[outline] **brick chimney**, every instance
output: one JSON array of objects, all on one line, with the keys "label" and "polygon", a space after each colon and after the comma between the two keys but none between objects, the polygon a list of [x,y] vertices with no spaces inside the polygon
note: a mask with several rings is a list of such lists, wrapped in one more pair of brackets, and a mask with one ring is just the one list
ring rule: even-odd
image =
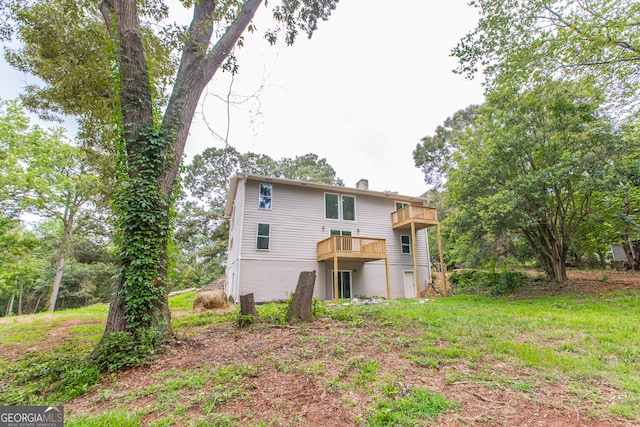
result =
[{"label": "brick chimney", "polygon": [[360,179],[356,184],[356,188],[362,190],[368,190],[369,188],[369,184],[367,179]]}]

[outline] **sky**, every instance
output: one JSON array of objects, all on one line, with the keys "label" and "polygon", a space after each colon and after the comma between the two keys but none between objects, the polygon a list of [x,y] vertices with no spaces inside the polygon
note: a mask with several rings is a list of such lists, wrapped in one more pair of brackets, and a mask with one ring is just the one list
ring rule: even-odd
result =
[{"label": "sky", "polygon": [[[240,72],[231,78],[229,73],[218,72],[204,94],[191,127],[185,154],[185,162],[208,147],[222,147],[226,142],[240,151],[266,154],[275,159],[314,153],[332,165],[347,187],[354,187],[358,179],[367,179],[371,190],[397,192],[404,195],[419,196],[427,190],[423,174],[414,164],[412,153],[422,137],[433,134],[436,127],[458,110],[484,101],[481,75],[471,81],[452,72],[458,61],[450,56],[451,50],[466,33],[474,29],[478,17],[475,9],[467,5],[467,0],[396,0],[392,2],[377,0],[341,0],[329,20],[321,22],[310,40],[301,33],[294,46],[270,46],[261,36],[271,24],[268,8],[261,7],[254,21],[258,29],[256,33],[245,36],[244,47],[236,50]],[[0,64],[0,98],[15,98],[23,85],[36,79],[11,70],[4,62]],[[233,103],[228,107],[224,100],[230,92]],[[177,19],[184,16],[175,11]]]}]

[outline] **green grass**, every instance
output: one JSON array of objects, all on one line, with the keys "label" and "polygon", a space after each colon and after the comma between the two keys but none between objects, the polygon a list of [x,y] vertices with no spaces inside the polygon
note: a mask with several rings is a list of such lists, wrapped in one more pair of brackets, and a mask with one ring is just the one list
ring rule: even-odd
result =
[{"label": "green grass", "polygon": [[404,397],[384,398],[378,401],[373,408],[369,410],[367,417],[368,425],[372,427],[382,427],[386,426],[403,427],[411,427],[419,425],[424,425],[425,421],[436,419],[442,413],[451,408],[456,408],[460,406],[455,403],[450,401],[438,393],[434,393],[426,389],[416,388],[412,388]]},{"label": "green grass", "polygon": [[121,427],[140,427],[142,420],[139,414],[132,414],[124,410],[116,410],[114,411],[109,411],[95,416],[91,415],[75,418],[65,417],[65,427],[112,427],[116,426]]},{"label": "green grass", "polygon": [[[140,425],[146,414],[154,413],[154,425],[243,425],[244,420],[217,411],[227,402],[250,399],[255,374],[270,369],[282,375],[308,377],[352,411],[360,410],[360,422],[365,425],[420,425],[431,423],[443,411],[460,408],[455,400],[416,386],[400,390],[393,384],[403,379],[404,371],[384,366],[368,349],[393,354],[418,376],[440,375],[445,384],[470,383],[529,396],[545,392],[545,387],[553,384],[567,389],[576,405],[585,414],[607,414],[636,421],[640,412],[640,293],[631,291],[588,296],[582,295],[515,300],[511,298],[459,295],[422,304],[414,300],[395,300],[388,304],[336,306],[322,304],[316,308],[338,325],[322,327],[323,334],[304,326],[292,330],[287,354],[276,356],[269,353],[267,342],[242,364],[237,360],[221,365],[204,364],[196,369],[166,371],[155,378],[153,386],[130,390],[123,396],[104,396],[115,401],[132,401],[146,396],[151,402],[142,412],[131,413],[115,408],[103,415],[69,420],[69,426]],[[11,319],[0,324],[0,346],[26,348],[40,343],[58,327],[74,322],[65,335],[66,344],[57,346],[46,352],[29,352],[16,361],[0,355],[1,404],[61,404],[91,388],[98,381],[95,372],[82,361],[101,337],[107,313],[107,306],[94,306],[81,309],[30,316],[30,320]],[[172,322],[178,333],[197,333],[199,328],[220,325],[233,328],[238,316],[238,309],[222,313],[190,313],[194,292],[170,298],[170,307],[180,314]],[[270,334],[269,325],[284,323],[286,303],[258,305],[257,310],[264,323],[254,325],[243,333]],[[277,425],[290,423],[292,419],[282,415],[275,419],[251,421],[249,425]],[[353,406],[352,392],[373,402],[368,409]],[[193,407],[199,408],[200,414],[183,417]],[[605,394],[607,390],[616,390],[615,400]]]}]

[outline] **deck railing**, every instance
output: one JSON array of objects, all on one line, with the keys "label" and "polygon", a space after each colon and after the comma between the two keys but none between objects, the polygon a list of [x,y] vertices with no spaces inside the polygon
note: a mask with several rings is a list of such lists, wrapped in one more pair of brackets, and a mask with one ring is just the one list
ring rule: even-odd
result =
[{"label": "deck railing", "polygon": [[438,225],[437,212],[435,208],[408,205],[398,210],[391,213],[392,220],[392,225],[402,224],[411,220],[419,221],[423,223]]},{"label": "deck railing", "polygon": [[335,255],[339,257],[362,258],[380,259],[386,256],[386,239],[365,238],[349,236],[333,236],[321,241],[317,244],[319,260],[331,258]]}]

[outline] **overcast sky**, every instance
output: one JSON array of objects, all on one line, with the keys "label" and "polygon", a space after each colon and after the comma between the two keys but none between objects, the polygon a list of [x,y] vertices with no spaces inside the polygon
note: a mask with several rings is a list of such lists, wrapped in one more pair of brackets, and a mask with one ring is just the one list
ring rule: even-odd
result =
[{"label": "overcast sky", "polygon": [[[270,22],[267,8],[261,7],[256,18],[257,34],[246,36],[245,47],[236,52],[241,70],[231,85],[228,73],[218,73],[209,87],[192,125],[186,152],[187,161],[207,147],[224,145],[212,132],[224,138],[228,131],[228,142],[241,152],[251,151],[266,154],[276,159],[314,153],[327,160],[347,186],[353,187],[360,178],[367,178],[372,191],[395,191],[405,195],[417,196],[427,190],[422,173],[414,166],[412,152],[423,136],[432,134],[435,128],[456,111],[484,100],[480,77],[470,81],[452,72],[457,61],[449,56],[451,50],[465,33],[473,29],[477,21],[475,9],[468,6],[465,0],[436,1],[432,0],[342,0],[328,21],[320,23],[317,31],[309,41],[303,34],[292,48],[281,44],[271,47],[261,37]],[[0,69],[3,78],[0,96],[5,99],[16,97],[29,78],[11,70],[3,63]],[[244,103],[232,105],[228,117],[225,103],[217,97],[225,97],[230,90],[234,95],[231,100]]]}]

